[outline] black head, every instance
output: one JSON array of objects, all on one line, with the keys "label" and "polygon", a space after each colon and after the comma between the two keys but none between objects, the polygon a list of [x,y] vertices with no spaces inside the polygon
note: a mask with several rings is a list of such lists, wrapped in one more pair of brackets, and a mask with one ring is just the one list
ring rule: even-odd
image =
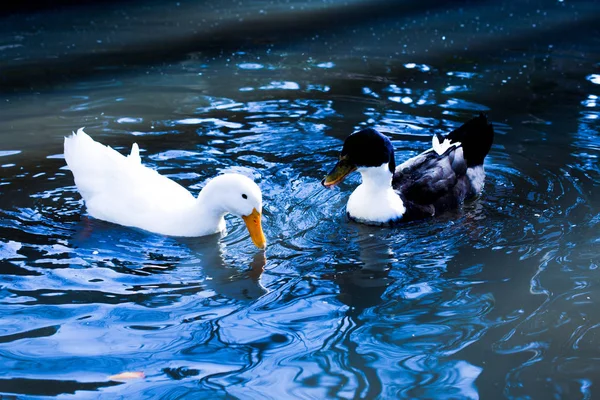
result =
[{"label": "black head", "polygon": [[396,165],[395,166],[394,150],[391,141],[384,135],[372,128],[368,128],[356,132],[350,135],[345,141],[341,152],[339,161],[331,172],[322,182],[324,186],[332,186],[340,182],[351,172],[361,167],[378,167],[383,164],[387,164],[390,171],[393,175]]},{"label": "black head", "polygon": [[352,163],[358,167],[378,167],[385,163],[389,163],[389,168],[392,173],[395,171],[395,165],[394,150],[391,142],[387,137],[376,130],[371,128],[367,128],[356,132],[350,135],[345,141],[341,153],[341,158],[347,157]]}]

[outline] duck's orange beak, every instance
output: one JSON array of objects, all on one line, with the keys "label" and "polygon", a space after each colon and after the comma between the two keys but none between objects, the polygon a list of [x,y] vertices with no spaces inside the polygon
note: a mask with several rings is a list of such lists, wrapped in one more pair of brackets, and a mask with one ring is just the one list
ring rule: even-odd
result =
[{"label": "duck's orange beak", "polygon": [[261,214],[255,209],[253,209],[253,212],[247,216],[242,216],[248,230],[250,237],[253,242],[257,247],[262,249],[266,247],[266,239],[263,232],[261,224]]},{"label": "duck's orange beak", "polygon": [[356,165],[348,160],[347,156],[341,158],[329,174],[323,179],[321,183],[326,187],[332,187],[338,184],[344,180],[346,176],[357,169]]}]

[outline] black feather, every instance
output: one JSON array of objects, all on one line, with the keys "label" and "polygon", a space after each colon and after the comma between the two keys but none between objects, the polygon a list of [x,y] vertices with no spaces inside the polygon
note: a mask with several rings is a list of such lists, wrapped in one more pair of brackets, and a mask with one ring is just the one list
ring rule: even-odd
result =
[{"label": "black feather", "polygon": [[481,113],[479,116],[470,120],[455,130],[449,133],[446,137],[453,143],[460,142],[464,150],[464,156],[467,161],[467,166],[472,167],[483,164],[484,160],[492,145],[494,137],[494,133],[493,126],[489,123],[485,114]]},{"label": "black feather", "polygon": [[[466,200],[476,194],[467,175],[467,169],[483,164],[484,159],[490,150],[494,135],[492,126],[488,123],[485,115],[481,115],[467,122],[446,136],[453,143],[461,142],[461,146],[453,146],[440,156],[432,150],[423,153],[413,158],[405,169],[395,172],[391,186],[402,199],[407,210],[403,217],[404,221],[432,216],[457,207]],[[443,138],[438,137],[439,142],[443,142]]]}]

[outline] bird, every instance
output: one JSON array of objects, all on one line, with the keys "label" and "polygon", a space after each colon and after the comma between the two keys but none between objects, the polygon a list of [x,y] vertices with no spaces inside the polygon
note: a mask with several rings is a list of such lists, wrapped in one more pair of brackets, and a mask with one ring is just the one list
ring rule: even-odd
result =
[{"label": "bird", "polygon": [[458,207],[466,200],[476,197],[482,192],[485,179],[484,160],[491,148],[494,137],[494,130],[486,115],[482,113],[471,119],[445,136],[438,134],[433,135],[431,148],[405,161],[396,168],[394,149],[389,138],[371,127],[353,133],[346,138],[337,163],[321,182],[323,186],[330,188],[340,183],[353,171],[357,171],[361,174],[362,182],[353,192],[348,199],[346,210],[349,219],[364,224],[393,226],[400,223],[428,218]]},{"label": "bird", "polygon": [[129,155],[125,156],[112,148],[94,140],[81,128],[64,139],[64,154],[65,160],[74,177],[76,188],[81,195],[88,212],[94,218],[167,236],[194,237],[208,235],[226,231],[224,216],[229,213],[242,218],[248,230],[252,242],[259,248],[266,248],[266,242],[261,223],[262,207],[262,193],[259,187],[252,179],[237,173],[225,173],[209,179],[196,198],[181,185],[152,169],[142,164],[138,144],[134,143]]}]

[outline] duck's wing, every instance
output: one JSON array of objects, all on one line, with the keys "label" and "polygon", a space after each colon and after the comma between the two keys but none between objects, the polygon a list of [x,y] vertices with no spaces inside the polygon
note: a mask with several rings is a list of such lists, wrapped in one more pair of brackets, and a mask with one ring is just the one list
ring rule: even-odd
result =
[{"label": "duck's wing", "polygon": [[137,144],[133,146],[130,154],[125,156],[108,146],[103,145],[95,141],[80,129],[77,133],[65,138],[64,145],[65,160],[73,174],[77,188],[86,203],[88,210],[93,216],[111,221],[118,222],[134,210],[137,214],[150,213],[175,207],[193,200],[191,193],[177,183],[153,170],[142,165]]},{"label": "duck's wing", "polygon": [[468,181],[466,177],[467,166],[462,147],[458,145],[453,145],[446,149],[444,153],[438,154],[433,148],[407,161],[399,166],[394,175],[392,185],[395,191],[402,197],[405,202],[424,207],[428,210],[432,210],[432,215],[437,210],[451,207],[455,201],[463,201],[468,191]]}]

